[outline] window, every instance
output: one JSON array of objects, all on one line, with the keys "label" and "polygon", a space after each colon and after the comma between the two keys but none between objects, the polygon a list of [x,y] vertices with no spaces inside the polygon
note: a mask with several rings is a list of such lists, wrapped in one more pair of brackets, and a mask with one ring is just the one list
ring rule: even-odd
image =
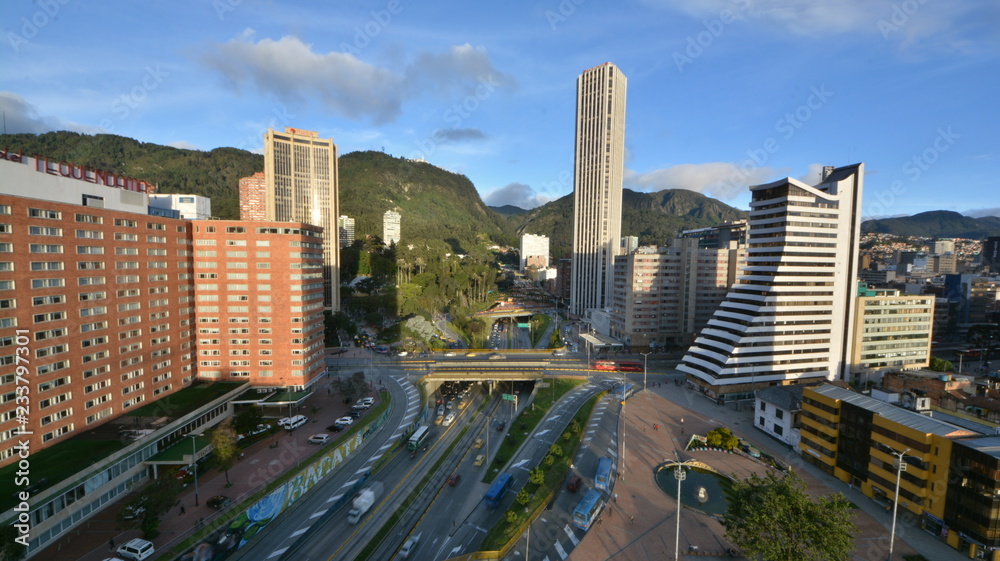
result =
[{"label": "window", "polygon": [[138,255],[138,248],[132,247],[115,247],[115,255]]},{"label": "window", "polygon": [[53,227],[29,226],[29,235],[46,236],[62,236],[62,229]]},{"label": "window", "polygon": [[92,215],[76,213],[75,217],[75,221],[81,223],[88,223],[103,224],[103,217]]},{"label": "window", "polygon": [[103,232],[97,231],[86,230],[82,230],[78,229],[76,232],[76,237],[80,239],[103,239]]},{"label": "window", "polygon": [[115,234],[115,240],[120,241],[138,241],[138,236],[134,233],[123,233],[119,232]]},{"label": "window", "polygon": [[59,254],[63,253],[63,246],[56,244],[29,244],[29,253],[54,253]]},{"label": "window", "polygon": [[119,218],[116,218],[114,222],[115,226],[129,227],[133,228],[137,227],[137,221]]},{"label": "window", "polygon": [[28,216],[32,218],[57,219],[61,219],[61,212],[49,210],[33,208],[28,208]]},{"label": "window", "polygon": [[41,296],[33,297],[32,302],[32,306],[38,306],[63,303],[66,301],[64,295],[50,295],[48,296]]},{"label": "window", "polygon": [[775,412],[775,417],[778,419],[783,419],[784,413],[784,411],[780,409],[776,409]]}]

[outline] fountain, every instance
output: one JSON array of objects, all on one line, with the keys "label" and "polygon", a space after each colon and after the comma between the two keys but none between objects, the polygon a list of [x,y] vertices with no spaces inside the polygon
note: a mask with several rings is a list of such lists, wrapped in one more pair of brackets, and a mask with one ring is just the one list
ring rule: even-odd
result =
[{"label": "fountain", "polygon": [[[682,489],[682,503],[686,506],[712,515],[723,516],[728,508],[726,496],[733,482],[728,477],[707,469],[695,468],[689,468]],[[677,482],[673,475],[674,463],[670,462],[660,466],[655,475],[656,484],[670,496],[676,498],[677,488]]]}]

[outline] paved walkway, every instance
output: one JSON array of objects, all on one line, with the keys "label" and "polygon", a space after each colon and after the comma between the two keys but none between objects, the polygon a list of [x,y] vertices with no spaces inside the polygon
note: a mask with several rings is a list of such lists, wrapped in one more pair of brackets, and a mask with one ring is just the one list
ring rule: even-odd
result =
[{"label": "paved walkway", "polygon": [[[868,498],[805,464],[795,454],[787,460],[788,448],[752,427],[752,411],[748,408],[720,407],[692,391],[675,386],[672,380],[675,376],[651,375],[648,382],[662,384],[638,393],[626,402],[619,429],[624,436],[624,452],[620,476],[612,492],[618,497],[610,503],[610,512],[604,512],[601,523],[590,531],[570,554],[569,561],[593,561],[613,559],[617,561],[661,560],[674,558],[677,506],[674,499],[658,489],[654,479],[657,466],[674,459],[703,461],[721,472],[743,478],[752,473],[764,473],[769,469],[756,461],[739,455],[706,451],[684,452],[683,448],[692,433],[703,434],[721,425],[729,426],[736,433],[758,447],[785,459],[803,480],[812,495],[824,495],[839,490],[858,506],[854,520],[858,530],[852,560],[867,561],[887,558],[890,515]],[[681,513],[680,560],[694,559],[708,555],[728,558],[729,543],[724,539],[725,528],[711,516],[684,507]],[[896,560],[919,551],[930,559],[941,561],[965,558],[957,552],[918,528],[902,522],[897,526],[897,540],[894,552]],[[672,485],[675,481],[671,475],[667,476]]]},{"label": "paved walkway", "polygon": [[[207,506],[206,501],[215,495],[225,495],[237,503],[289,469],[306,461],[318,451],[318,447],[307,443],[308,436],[318,433],[326,433],[325,428],[351,409],[344,404],[339,394],[328,394],[329,381],[321,381],[316,392],[304,402],[301,412],[309,417],[310,423],[291,432],[282,430],[244,449],[245,457],[229,469],[229,478],[233,485],[227,488],[225,475],[215,468],[199,475],[198,486],[199,505],[195,506],[194,485],[187,485],[178,496],[179,504],[165,514],[160,523],[160,536],[153,540],[157,551],[169,549],[187,537],[203,517],[205,524],[209,524],[223,514]],[[116,519],[117,514],[132,496],[127,496],[106,508],[33,557],[32,561],[102,561],[110,556],[110,539],[117,546],[142,535],[139,529],[124,529],[124,525]],[[353,350],[337,356],[368,356],[367,351]],[[331,433],[335,437],[342,433]]]}]

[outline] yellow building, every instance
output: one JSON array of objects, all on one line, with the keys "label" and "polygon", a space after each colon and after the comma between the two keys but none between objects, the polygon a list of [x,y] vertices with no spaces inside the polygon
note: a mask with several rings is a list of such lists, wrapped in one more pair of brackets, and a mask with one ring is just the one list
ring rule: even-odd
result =
[{"label": "yellow building", "polygon": [[[896,482],[899,477],[898,506],[921,518],[922,527],[971,557],[1000,561],[1000,437],[990,436],[882,402],[841,387],[827,384],[803,389],[800,450],[806,461],[858,488],[868,497],[890,509],[896,498]],[[901,471],[896,468],[901,457],[905,466]]]}]

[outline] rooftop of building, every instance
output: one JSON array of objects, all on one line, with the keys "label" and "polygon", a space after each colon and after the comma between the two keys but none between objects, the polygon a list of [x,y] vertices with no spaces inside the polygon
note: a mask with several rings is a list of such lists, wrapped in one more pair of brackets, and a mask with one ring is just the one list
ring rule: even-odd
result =
[{"label": "rooftop of building", "polygon": [[804,386],[795,383],[794,385],[774,386],[759,390],[755,394],[757,398],[771,404],[780,409],[787,411],[796,411],[801,408],[801,404]]},{"label": "rooftop of building", "polygon": [[[140,440],[157,429],[205,405],[245,383],[241,382],[218,382],[213,384],[195,384],[134,410],[85,432],[74,435],[49,447],[31,452],[31,473],[32,495],[36,496],[50,487],[61,483],[81,470],[97,463]],[[23,489],[23,485],[15,485],[15,473],[19,468],[15,462],[0,469],[0,512],[4,512],[15,506],[15,492]]]},{"label": "rooftop of building", "polygon": [[872,412],[888,420],[898,424],[926,434],[933,434],[947,438],[956,438],[976,435],[977,433],[953,424],[934,419],[918,413],[900,408],[831,384],[825,384],[809,389],[832,399],[836,399]]},{"label": "rooftop of building", "polygon": [[937,379],[943,381],[962,381],[971,382],[975,380],[974,376],[949,372],[934,371],[929,369],[917,369],[919,370],[894,371],[886,373],[886,375],[897,376],[903,378],[918,379],[916,378],[927,379]]}]

